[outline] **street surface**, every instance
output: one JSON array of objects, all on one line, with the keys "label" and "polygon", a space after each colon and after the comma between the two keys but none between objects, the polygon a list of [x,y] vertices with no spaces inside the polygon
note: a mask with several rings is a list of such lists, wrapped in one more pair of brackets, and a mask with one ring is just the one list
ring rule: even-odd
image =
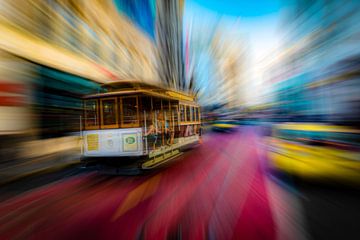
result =
[{"label": "street surface", "polygon": [[[253,127],[243,127],[233,133],[210,133],[206,134],[202,145],[185,153],[182,157],[165,167],[141,176],[107,176],[94,172],[84,172],[73,170],[66,170],[67,177],[56,176],[46,184],[35,184],[36,188],[31,190],[25,188],[16,192],[17,184],[1,191],[1,195],[7,197],[0,205],[0,239],[310,239],[335,239],[339,236],[347,237],[357,233],[359,226],[359,194],[353,190],[345,190],[337,191],[318,186],[297,185],[290,180],[279,179],[269,174],[267,167],[266,150],[260,129]],[[336,217],[348,225],[337,225],[336,219],[329,219],[328,216]]]}]

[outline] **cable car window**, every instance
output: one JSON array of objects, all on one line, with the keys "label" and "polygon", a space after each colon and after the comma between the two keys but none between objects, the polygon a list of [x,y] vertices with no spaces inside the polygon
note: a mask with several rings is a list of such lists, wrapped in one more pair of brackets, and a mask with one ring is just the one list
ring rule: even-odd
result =
[{"label": "cable car window", "polygon": [[193,120],[197,122],[198,120],[198,109],[199,108],[195,107],[194,108],[193,117],[194,115]]},{"label": "cable car window", "polygon": [[85,114],[85,127],[89,128],[98,126],[99,125],[98,114],[98,103],[96,99],[92,99],[94,100],[87,100],[84,102]]},{"label": "cable car window", "polygon": [[178,125],[179,117],[178,105],[176,104],[171,104],[172,112],[172,119],[174,127]]},{"label": "cable car window", "polygon": [[152,101],[151,97],[145,96],[143,96],[139,98],[139,101],[141,101],[141,108],[142,110],[140,115],[142,115],[142,120],[140,120],[144,122],[146,119],[146,126],[149,127],[152,123]]},{"label": "cable car window", "polygon": [[191,110],[191,121],[195,121],[195,109],[192,105]]},{"label": "cable car window", "polygon": [[191,121],[191,117],[190,108],[189,106],[186,106],[186,120],[187,122]]},{"label": "cable car window", "polygon": [[117,123],[117,113],[116,102],[116,98],[111,98],[107,99],[103,99],[101,100],[102,108],[102,125],[116,125]]},{"label": "cable car window", "polygon": [[181,122],[185,122],[185,106],[184,105],[180,105],[180,120]]},{"label": "cable car window", "polygon": [[162,106],[164,111],[168,111],[169,109],[169,105],[170,107],[169,102],[168,100],[162,100]]},{"label": "cable car window", "polygon": [[153,98],[153,110],[160,110],[162,109],[162,105],[161,100],[160,98]]},{"label": "cable car window", "polygon": [[123,97],[122,100],[122,117],[123,119],[122,124],[124,125],[137,126],[138,124],[138,108],[137,97]]}]

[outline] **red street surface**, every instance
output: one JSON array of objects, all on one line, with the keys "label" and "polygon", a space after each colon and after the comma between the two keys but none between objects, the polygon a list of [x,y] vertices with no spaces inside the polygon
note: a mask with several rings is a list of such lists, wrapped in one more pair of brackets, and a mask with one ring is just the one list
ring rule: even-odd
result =
[{"label": "red street surface", "polygon": [[265,149],[261,138],[256,129],[244,128],[234,133],[211,133],[206,135],[202,145],[185,153],[182,157],[169,166],[143,176],[116,176],[111,177],[94,173],[84,174],[69,178],[63,181],[50,184],[8,200],[0,204],[0,239],[154,239],[293,239],[300,236],[298,227],[290,221],[297,213],[295,200],[269,179],[265,171],[266,167]]}]

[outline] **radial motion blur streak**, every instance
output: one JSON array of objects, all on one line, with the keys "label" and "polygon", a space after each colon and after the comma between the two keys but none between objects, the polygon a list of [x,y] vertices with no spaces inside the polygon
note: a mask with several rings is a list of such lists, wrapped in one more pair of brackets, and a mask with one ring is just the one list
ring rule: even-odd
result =
[{"label": "radial motion blur streak", "polygon": [[254,1],[220,0],[0,0],[0,239],[273,239],[359,239],[360,197],[360,0],[260,0]]},{"label": "radial motion blur streak", "polygon": [[[259,134],[249,127],[241,133],[235,133],[229,136],[219,134],[211,135],[204,140],[204,145],[170,167],[146,177],[133,178],[121,177],[113,178],[91,174],[71,178],[66,181],[55,184],[6,202],[0,205],[0,212],[2,212],[0,234],[4,237],[27,237],[31,236],[35,239],[62,239],[66,238],[111,239],[115,236],[122,239],[134,239],[140,237],[147,239],[165,239],[180,233],[184,239],[206,239],[214,237],[218,239],[237,239],[243,237],[247,239],[275,239],[277,222],[272,213],[277,208],[284,208],[270,196],[272,189],[263,174],[261,158],[265,151],[258,152]],[[21,220],[15,217],[19,212],[23,216]],[[19,224],[30,227],[20,229]],[[218,141],[224,142],[220,147]],[[248,141],[233,141],[237,139]]]}]

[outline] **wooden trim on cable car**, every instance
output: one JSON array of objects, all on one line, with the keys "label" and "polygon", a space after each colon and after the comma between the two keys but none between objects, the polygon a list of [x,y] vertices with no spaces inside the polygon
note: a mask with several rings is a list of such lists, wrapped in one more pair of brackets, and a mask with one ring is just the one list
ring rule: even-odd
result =
[{"label": "wooden trim on cable car", "polygon": [[198,109],[198,122],[201,123],[201,110],[200,112],[201,108],[199,106]]},{"label": "wooden trim on cable car", "polygon": [[181,101],[179,102],[181,103],[194,106],[199,106],[194,102],[195,98],[189,96],[185,97],[181,97],[181,96],[185,96],[187,95],[177,94],[169,94],[170,92],[171,91],[161,92],[156,91],[156,89],[152,90],[138,89],[126,90],[103,93],[92,94],[90,95],[84,96],[84,99],[95,98],[99,98],[116,96],[131,95],[137,95],[142,94],[160,98],[165,99]]},{"label": "wooden trim on cable car", "polygon": [[202,123],[199,122],[181,122],[178,124],[182,126],[187,125],[198,125]]}]

